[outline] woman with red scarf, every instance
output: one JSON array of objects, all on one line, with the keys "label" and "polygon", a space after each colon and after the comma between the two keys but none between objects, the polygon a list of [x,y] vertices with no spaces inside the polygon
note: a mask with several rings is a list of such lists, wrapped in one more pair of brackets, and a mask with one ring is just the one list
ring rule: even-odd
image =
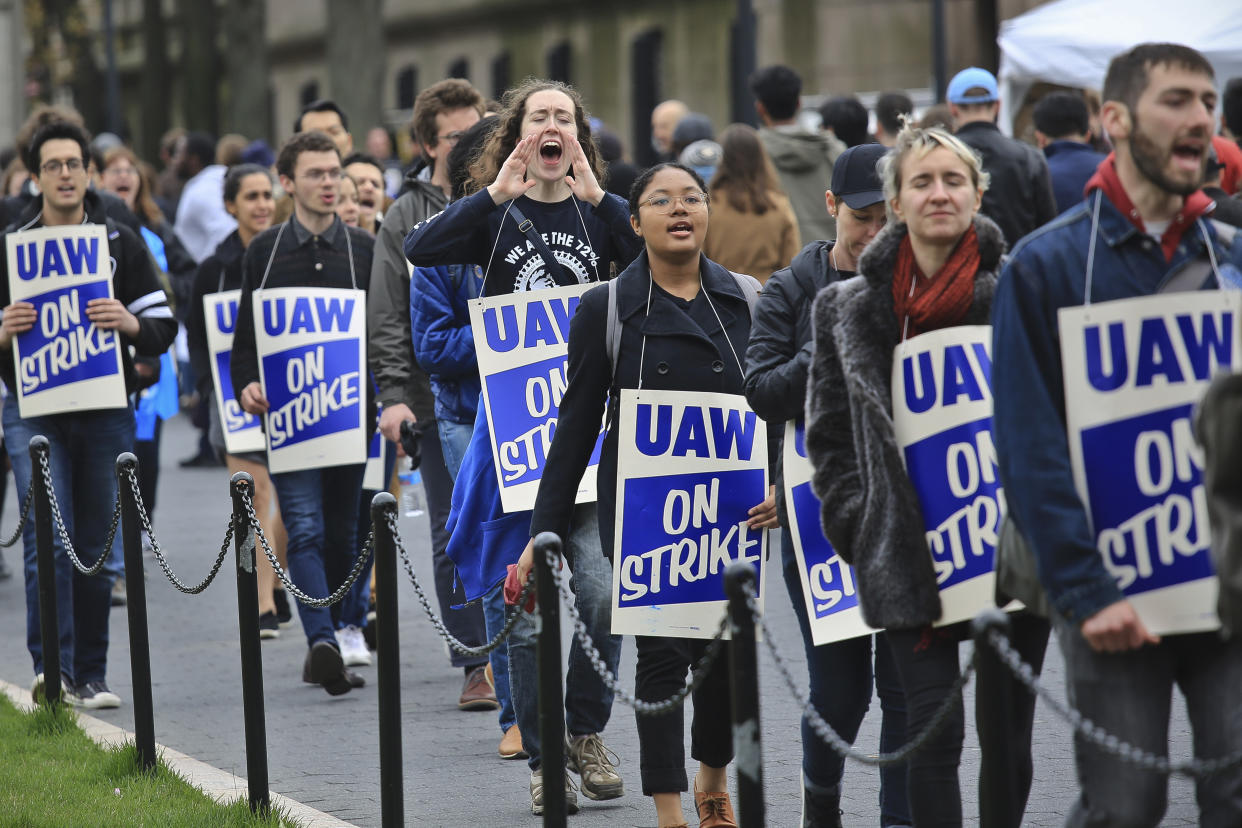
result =
[{"label": "woman with red scarf", "polygon": [[[978,210],[989,180],[973,150],[945,130],[906,127],[878,167],[892,219],[860,256],[856,277],[831,284],[819,293],[812,308],[816,347],[808,382],[806,445],[814,470],[812,485],[822,504],[822,526],[836,553],[853,566],[863,617],[871,626],[885,630],[906,697],[909,735],[922,733],[959,676],[959,642],[968,636],[967,622],[935,627],[942,614],[937,576],[929,549],[919,497],[908,475],[894,429],[891,381],[895,346],[919,334],[952,326],[989,324],[991,304],[1004,247],[1003,233]],[[980,822],[985,826],[1019,825],[1030,785],[1030,734],[1033,698],[1017,699],[1011,721],[977,719],[981,745]],[[961,826],[962,812],[958,772],[964,735],[964,709],[959,697],[943,727],[908,762],[910,813],[916,826]],[[998,693],[1017,693],[1000,667],[980,676],[979,696],[993,700]],[[1047,636],[1047,622],[1029,618],[1035,629],[1028,659],[1038,654],[1038,670]]]}]

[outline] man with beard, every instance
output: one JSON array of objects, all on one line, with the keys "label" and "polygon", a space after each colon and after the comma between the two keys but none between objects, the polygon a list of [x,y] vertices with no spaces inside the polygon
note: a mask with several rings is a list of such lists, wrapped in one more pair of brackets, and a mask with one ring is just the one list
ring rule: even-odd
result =
[{"label": "man with beard", "polygon": [[[1185,695],[1197,757],[1224,757],[1242,751],[1242,720],[1236,695],[1242,684],[1242,639],[1224,640],[1218,631],[1154,636],[1122,591],[1099,550],[1087,511],[1075,488],[1066,427],[1065,381],[1058,330],[1058,310],[1088,303],[1147,296],[1174,290],[1214,289],[1237,278],[1238,245],[1226,247],[1205,215],[1212,202],[1201,191],[1217,102],[1212,67],[1198,51],[1177,44],[1142,44],[1112,59],[1104,82],[1101,122],[1116,149],[1088,183],[1086,200],[1017,244],[1001,276],[993,305],[994,436],[1009,509],[1035,556],[1065,660],[1069,699],[1079,711],[1115,736],[1143,750],[1166,756],[1173,684]],[[1076,757],[1081,793],[1066,824],[1156,826],[1167,806],[1167,779],[1078,739]],[[1203,826],[1242,826],[1242,766],[1195,781]],[[1132,469],[1109,470],[1120,491]]]}]

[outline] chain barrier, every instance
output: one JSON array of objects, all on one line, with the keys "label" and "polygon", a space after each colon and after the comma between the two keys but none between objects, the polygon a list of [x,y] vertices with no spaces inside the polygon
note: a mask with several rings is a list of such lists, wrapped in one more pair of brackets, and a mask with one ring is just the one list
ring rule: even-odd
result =
[{"label": "chain barrier", "polygon": [[233,519],[231,514],[221,549],[209,573],[203,581],[193,587],[185,585],[173,572],[156,538],[149,515],[141,496],[140,487],[135,468],[130,465],[124,472],[133,493],[142,530],[146,533],[154,555],[165,576],[176,589],[184,594],[197,595],[204,591],[215,579],[229,551],[234,531]]},{"label": "chain barrier", "polygon": [[5,540],[0,540],[0,548],[7,548],[11,547],[21,538],[32,508],[34,487],[29,485],[27,493],[21,508],[21,514],[17,525],[11,537]]},{"label": "chain barrier", "polygon": [[121,517],[121,503],[119,486],[116,494],[110,526],[100,557],[91,567],[86,566],[77,555],[64,523],[56,495],[49,460],[49,453],[45,451],[39,454],[39,460],[46,486],[53,522],[67,554],[76,569],[86,576],[93,576],[101,571],[109,559]]},{"label": "chain barrier", "polygon": [[325,598],[313,598],[298,588],[280,564],[265,535],[254,508],[251,491],[241,486],[240,493],[246,511],[248,522],[258,538],[261,546],[276,574],[288,593],[307,606],[318,608],[328,607],[341,601],[359,578],[364,566],[373,553],[374,543],[374,526],[368,533],[363,549],[359,551],[348,577],[335,591]]},{"label": "chain barrier", "polygon": [[728,625],[728,611],[724,613],[715,633],[706,648],[702,656],[696,663],[686,684],[667,699],[655,702],[637,699],[632,692],[623,687],[604,662],[576,608],[575,598],[568,585],[568,580],[559,567],[559,555],[550,549],[547,553],[547,561],[574,626],[574,633],[596,672],[604,683],[622,703],[633,708],[639,715],[652,716],[666,714],[681,705],[687,697],[700,686],[715,663],[723,647],[723,637]]},{"label": "chain barrier", "polygon": [[1075,732],[1103,751],[1142,769],[1161,774],[1175,774],[1195,778],[1201,778],[1242,766],[1242,750],[1221,758],[1206,760],[1197,758],[1182,762],[1171,762],[1167,757],[1154,754],[1137,747],[1110,733],[1084,716],[1077,710],[1055,698],[1050,691],[1041,685],[1034,671],[1013,648],[1004,632],[993,627],[987,631],[986,640],[1001,660],[1028,690],[1042,699],[1053,711],[1070,724]]},{"label": "chain barrier", "polygon": [[[457,652],[468,657],[477,657],[489,654],[505,643],[520,617],[520,613],[510,613],[502,629],[487,643],[474,647],[465,644],[452,635],[443,621],[434,611],[417,577],[400,536],[395,513],[386,513],[387,524],[402,562],[403,566],[427,617],[434,628],[447,645]],[[518,598],[517,605],[522,606],[534,590],[535,578],[529,577]]]},{"label": "chain barrier", "polygon": [[841,737],[822,717],[811,702],[808,694],[802,692],[787,663],[775,644],[775,637],[766,619],[759,611],[754,591],[747,587],[747,605],[763,635],[764,642],[792,696],[800,704],[804,715],[819,738],[839,755],[866,765],[882,768],[902,763],[919,750],[943,727],[953,707],[957,702],[976,667],[974,653],[942,703],[921,733],[905,745],[895,751],[873,755],[855,749],[850,742]]}]

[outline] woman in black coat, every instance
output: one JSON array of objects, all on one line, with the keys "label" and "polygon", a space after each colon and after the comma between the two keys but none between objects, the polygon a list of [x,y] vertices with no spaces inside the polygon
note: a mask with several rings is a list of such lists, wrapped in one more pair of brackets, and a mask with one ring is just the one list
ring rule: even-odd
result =
[{"label": "woman in black coat", "polygon": [[[616,307],[621,333],[615,373],[606,346],[608,288],[600,287],[584,294],[570,328],[568,383],[533,514],[531,536],[544,531],[567,532],[578,483],[588,463],[610,390],[639,388],[640,377],[643,389],[743,393],[742,358],[750,332],[749,304],[743,289],[728,271],[701,255],[708,220],[704,181],[686,166],[670,163],[655,166],[636,179],[630,198],[631,224],[646,246],[643,254],[617,278]],[[691,756],[701,761],[694,791],[703,825],[734,825],[726,784],[726,767],[732,758],[727,671],[723,654],[694,695]],[[681,708],[662,718],[638,717],[643,793],[654,797],[660,828],[685,825],[679,794],[687,789]],[[702,639],[637,636],[636,697],[650,701],[665,699],[678,689],[708,643]],[[616,497],[618,441],[614,409],[612,423],[604,442],[597,475],[599,525],[603,549],[612,558]],[[776,525],[774,500],[770,497],[750,511],[749,525],[759,529]],[[519,564],[519,577],[525,579],[534,556],[529,545]]]}]

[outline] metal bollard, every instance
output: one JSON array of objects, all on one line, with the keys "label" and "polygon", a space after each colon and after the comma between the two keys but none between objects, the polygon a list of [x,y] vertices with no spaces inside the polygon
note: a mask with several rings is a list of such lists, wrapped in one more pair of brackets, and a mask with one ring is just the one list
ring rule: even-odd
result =
[{"label": "metal bollard", "polygon": [[554,533],[544,532],[534,539],[534,568],[538,601],[536,623],[537,641],[536,645],[539,704],[539,733],[542,756],[541,769],[543,779],[544,827],[564,828],[567,823],[567,809],[565,788],[565,723],[561,668],[560,600],[553,572],[547,562],[547,551],[554,551],[559,559],[562,547],[560,538]]},{"label": "metal bollard", "polygon": [[1019,773],[1007,759],[1015,753],[1011,744],[1017,737],[1021,719],[1015,694],[1018,686],[988,640],[989,634],[995,629],[1009,639],[1012,629],[1010,616],[998,608],[990,608],[980,612],[971,620],[971,631],[975,644],[975,659],[977,686],[975,719],[981,758],[979,793],[980,820],[982,824],[1020,824],[1025,795],[1019,788]]},{"label": "metal bollard", "polygon": [[243,494],[248,493],[253,497],[254,485],[251,475],[245,472],[237,472],[231,478],[230,485],[233,507],[232,517],[237,566],[237,601],[239,617],[239,636],[241,663],[249,804],[251,811],[267,814],[270,808],[261,647],[259,632],[256,562],[256,542]]},{"label": "metal bollard", "polygon": [[[141,539],[137,497],[131,481],[137,473],[138,461],[134,454],[127,452],[118,455],[116,462],[116,476],[121,505],[121,530],[125,565],[132,687],[134,710],[135,742],[140,762],[145,772],[154,769],[156,762],[149,638]],[[102,554],[109,555],[112,551],[106,548]]]},{"label": "metal bollard", "polygon": [[761,734],[756,635],[756,623],[747,602],[747,593],[756,591],[757,580],[753,566],[743,561],[736,561],[725,572],[725,591],[729,599],[730,631],[730,683],[733,739],[737,780],[739,826],[746,828],[762,828],[765,824],[765,807],[763,789]]},{"label": "metal bollard", "polygon": [[56,568],[51,506],[48,494],[48,481],[41,460],[49,457],[50,443],[44,435],[36,435],[29,440],[29,452],[32,463],[30,485],[34,491],[34,521],[37,551],[37,575],[44,682],[43,697],[48,703],[59,703],[62,699]]},{"label": "metal bollard", "polygon": [[404,824],[402,736],[400,682],[396,547],[388,519],[396,515],[396,500],[390,492],[378,492],[371,501],[371,515],[374,534],[374,560],[376,591],[379,731],[380,761],[381,824],[387,828],[398,828]]}]

